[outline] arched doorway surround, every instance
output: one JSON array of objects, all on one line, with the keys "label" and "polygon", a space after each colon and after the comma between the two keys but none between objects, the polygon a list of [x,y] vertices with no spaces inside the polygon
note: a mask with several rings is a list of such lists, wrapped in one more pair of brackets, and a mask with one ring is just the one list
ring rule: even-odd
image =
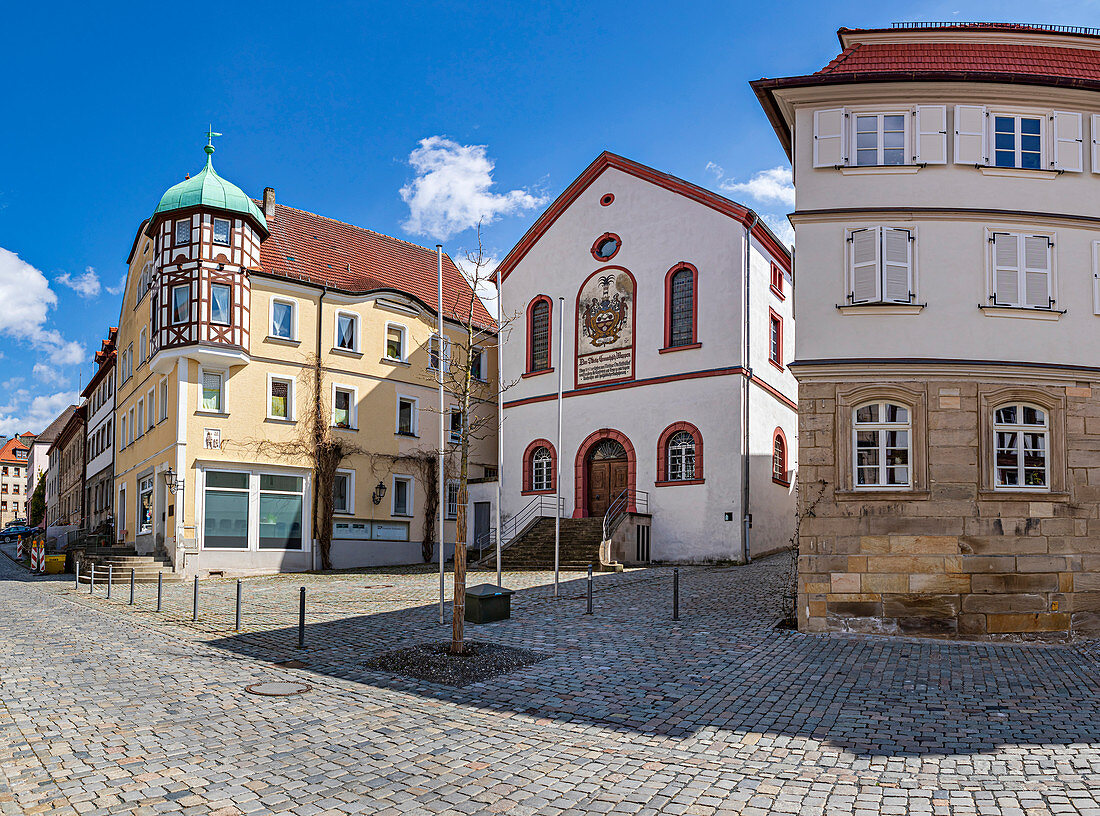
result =
[{"label": "arched doorway surround", "polygon": [[[582,518],[604,514],[607,505],[616,498],[623,489],[631,490],[628,510],[635,511],[636,471],[636,460],[635,451],[628,437],[619,431],[605,428],[591,433],[579,446],[576,457],[574,478],[575,490],[574,518]],[[592,476],[605,481],[607,493],[603,491],[603,482],[593,494]],[[600,496],[596,507],[591,506],[596,492]],[[616,442],[621,448],[621,455],[617,455]]]}]

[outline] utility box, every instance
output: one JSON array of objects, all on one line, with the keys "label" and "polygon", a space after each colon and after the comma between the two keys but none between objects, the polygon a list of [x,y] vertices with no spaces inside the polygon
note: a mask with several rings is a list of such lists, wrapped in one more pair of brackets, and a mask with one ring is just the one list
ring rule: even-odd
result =
[{"label": "utility box", "polygon": [[499,586],[490,584],[483,584],[466,589],[464,621],[476,624],[488,623],[503,620],[510,619],[510,597],[514,592]]},{"label": "utility box", "polygon": [[66,562],[66,557],[63,553],[56,555],[45,555],[44,574],[61,574],[65,572]]}]

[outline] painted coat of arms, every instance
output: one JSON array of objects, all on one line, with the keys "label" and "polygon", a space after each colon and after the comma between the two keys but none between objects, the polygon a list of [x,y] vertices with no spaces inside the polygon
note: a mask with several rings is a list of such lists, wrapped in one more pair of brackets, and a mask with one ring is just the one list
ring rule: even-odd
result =
[{"label": "painted coat of arms", "polygon": [[630,305],[630,295],[616,291],[613,296],[610,292],[610,287],[615,281],[615,275],[605,275],[597,280],[602,292],[586,300],[582,305],[583,335],[588,338],[593,347],[600,348],[611,345],[618,341],[625,325]]}]

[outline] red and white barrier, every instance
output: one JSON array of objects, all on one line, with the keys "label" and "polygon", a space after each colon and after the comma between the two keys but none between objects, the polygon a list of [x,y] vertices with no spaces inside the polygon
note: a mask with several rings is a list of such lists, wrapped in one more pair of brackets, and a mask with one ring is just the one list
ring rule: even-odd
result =
[{"label": "red and white barrier", "polygon": [[45,573],[45,542],[40,539],[36,539],[33,543],[31,549],[30,568],[32,572]]}]

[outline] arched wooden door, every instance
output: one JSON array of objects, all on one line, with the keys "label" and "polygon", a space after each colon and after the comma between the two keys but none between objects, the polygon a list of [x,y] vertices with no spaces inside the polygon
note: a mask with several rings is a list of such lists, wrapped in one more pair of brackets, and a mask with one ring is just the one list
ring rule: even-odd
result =
[{"label": "arched wooden door", "polygon": [[629,473],[627,452],[619,441],[612,439],[605,439],[595,446],[589,454],[587,461],[587,502],[588,514],[593,517],[603,517],[609,506],[629,485]]}]

